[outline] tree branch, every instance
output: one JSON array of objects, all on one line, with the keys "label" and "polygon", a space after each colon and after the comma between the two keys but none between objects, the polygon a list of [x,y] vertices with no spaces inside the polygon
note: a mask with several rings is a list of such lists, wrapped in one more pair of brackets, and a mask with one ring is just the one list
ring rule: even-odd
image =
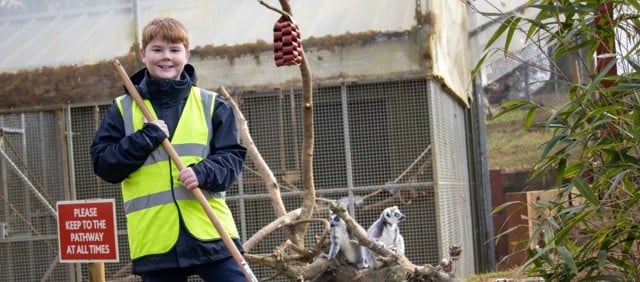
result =
[{"label": "tree branch", "polygon": [[[272,6],[268,4],[262,0],[258,0],[258,2],[267,8],[287,17],[292,18],[291,14],[290,13]],[[281,4],[282,6],[282,3]]]},{"label": "tree branch", "polygon": [[300,216],[301,209],[296,209],[278,218],[277,219],[261,229],[257,232],[243,244],[243,247],[247,253],[263,240],[270,234],[281,227],[284,224],[295,220]]}]

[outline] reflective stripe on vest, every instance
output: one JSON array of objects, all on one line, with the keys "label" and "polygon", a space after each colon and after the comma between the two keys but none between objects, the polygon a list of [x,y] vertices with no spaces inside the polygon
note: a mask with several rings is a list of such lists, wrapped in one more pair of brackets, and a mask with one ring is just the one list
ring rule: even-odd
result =
[{"label": "reflective stripe on vest", "polygon": [[[166,152],[160,146],[148,157],[143,165],[122,182],[122,192],[127,223],[131,259],[147,255],[165,253],[173,247],[177,239],[179,230],[178,207],[186,227],[192,235],[202,240],[211,240],[221,238],[208,217],[192,193],[183,188],[178,180],[178,169],[169,158]],[[185,165],[199,162],[209,154],[209,141],[212,137],[212,118],[216,93],[192,87],[177,125],[171,143]],[[133,134],[144,125],[143,115],[129,95],[123,95],[115,100],[123,118],[126,135]],[[231,212],[225,202],[224,193],[211,193],[203,189],[202,191],[230,237],[237,238],[238,234]],[[156,115],[149,101],[144,100],[155,119]]]}]

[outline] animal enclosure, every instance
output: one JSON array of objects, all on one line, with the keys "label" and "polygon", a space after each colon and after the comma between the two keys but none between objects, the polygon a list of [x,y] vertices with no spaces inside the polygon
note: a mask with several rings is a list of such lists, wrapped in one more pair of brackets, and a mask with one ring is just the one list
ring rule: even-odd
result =
[{"label": "animal enclosure", "polygon": [[[391,32],[372,31],[332,35],[305,41],[305,51],[314,70],[313,103],[315,126],[314,177],[317,197],[327,199],[351,198],[350,214],[366,229],[385,207],[397,205],[407,217],[399,226],[405,240],[406,256],[415,264],[434,264],[447,255],[450,244],[462,246],[462,258],[453,266],[459,278],[475,273],[476,259],[472,187],[469,164],[469,111],[465,92],[450,89],[465,89],[463,84],[446,85],[447,78],[454,77],[463,81],[455,72],[469,73],[461,65],[434,80],[426,61],[440,59],[438,66],[448,65],[446,54],[437,57],[426,54],[436,50],[427,46],[429,26],[420,1],[392,3],[396,13],[381,12],[380,20],[396,19],[410,22],[394,26]],[[89,150],[96,128],[119,89],[115,74],[100,67],[99,56],[122,56],[130,46],[135,51],[134,19],[146,20],[164,12],[185,20],[200,40],[209,40],[210,31],[199,22],[216,23],[217,17],[192,17],[204,9],[197,0],[174,4],[141,1],[137,11],[123,0],[111,6],[92,6],[34,16],[27,15],[6,19],[3,25],[17,31],[14,38],[25,38],[41,25],[52,31],[62,25],[72,30],[61,35],[80,34],[79,40],[70,40],[71,44],[84,44],[64,49],[62,60],[83,48],[91,49],[98,63],[63,67],[68,73],[63,81],[55,81],[56,68],[1,76],[6,103],[0,110],[0,172],[1,200],[0,275],[8,281],[86,281],[88,276],[86,264],[58,263],[55,203],[62,200],[87,199],[116,199],[116,208],[120,262],[106,264],[107,280],[129,276],[126,226],[119,187],[102,181],[93,173]],[[302,119],[300,82],[295,68],[275,68],[269,44],[260,41],[239,47],[194,48],[190,62],[196,67],[200,78],[198,86],[212,90],[225,85],[244,114],[254,143],[279,183],[287,211],[299,208],[301,200]],[[233,212],[242,239],[246,240],[275,219],[265,185],[252,160],[248,158],[241,177],[227,193],[227,201]],[[251,250],[251,254],[271,253],[286,240],[283,234],[275,233]],[[267,26],[259,21],[278,19],[263,8],[242,7],[242,18],[257,10],[260,14],[249,21],[251,28]],[[322,225],[311,223],[306,243],[313,244],[324,231]],[[274,274],[273,269],[250,265],[258,278],[264,279]],[[328,219],[327,202],[320,200],[314,217]],[[10,101],[31,102],[32,108],[10,109]],[[33,67],[46,57],[43,50],[23,67]],[[26,52],[20,52],[5,61],[5,66],[14,66]],[[464,55],[452,48],[444,48],[462,61]],[[71,93],[78,94],[62,102],[52,100]],[[38,46],[40,38],[36,37],[25,46]],[[95,38],[96,34],[108,34],[117,38]],[[462,18],[443,13],[439,19]],[[414,26],[414,12],[419,14],[420,24]],[[445,7],[451,9],[462,5],[456,2]],[[333,10],[318,16],[334,16]],[[308,31],[300,21],[302,35]],[[371,22],[370,13],[366,18],[360,22]],[[205,1],[211,6],[220,1]]]},{"label": "animal enclosure", "polygon": [[[461,275],[473,268],[471,246],[470,214],[465,208],[468,204],[466,175],[453,168],[465,160],[463,131],[456,132],[455,127],[463,124],[463,111],[447,113],[438,110],[456,111],[455,102],[434,90],[438,87],[426,79],[411,78],[403,80],[363,82],[319,87],[315,88],[316,144],[314,167],[318,197],[336,200],[348,196],[364,200],[351,207],[352,216],[366,228],[375,220],[386,206],[398,205],[408,217],[400,226],[406,241],[406,256],[416,264],[436,264],[450,244],[463,245],[463,258],[456,266]],[[58,263],[55,215],[50,210],[56,201],[67,199],[115,198],[121,204],[119,187],[100,180],[93,173],[88,151],[97,125],[108,105],[94,105],[66,108],[52,111],[1,115],[0,123],[2,129],[0,171],[2,182],[2,224],[4,231],[0,248],[4,263],[0,272],[12,281],[19,277],[27,277],[31,280],[68,281],[78,270],[86,277],[86,268],[79,265]],[[300,152],[301,128],[299,106],[300,90],[291,88],[258,92],[237,93],[236,98],[240,103],[256,145],[280,183],[285,204],[289,210],[300,205]],[[228,194],[228,202],[233,210],[244,240],[275,219],[261,177],[254,172],[252,160],[248,160],[242,176]],[[124,214],[121,205],[117,205],[120,252],[120,263],[107,263],[107,278],[114,278],[128,262]],[[255,248],[250,253],[268,253],[285,240],[283,235],[274,234]],[[433,143],[433,127],[448,129],[439,133],[447,142]],[[309,244],[323,231],[321,225],[311,225]],[[258,277],[269,277],[270,269],[251,266]],[[327,218],[326,204],[321,205],[316,217]],[[433,109],[434,102],[442,103],[443,98],[451,104]],[[437,155],[448,156],[439,162]],[[437,178],[437,170],[443,171],[442,176]]]}]

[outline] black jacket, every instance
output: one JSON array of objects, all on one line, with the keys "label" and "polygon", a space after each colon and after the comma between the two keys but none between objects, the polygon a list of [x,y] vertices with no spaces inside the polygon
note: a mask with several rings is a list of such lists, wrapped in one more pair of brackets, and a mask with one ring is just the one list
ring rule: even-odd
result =
[{"label": "black jacket", "polygon": [[[114,102],[106,113],[92,143],[90,151],[92,157],[94,173],[106,181],[112,183],[120,183],[131,173],[143,165],[148,155],[160,146],[165,136],[162,130],[155,125],[147,124],[140,130],[125,137],[124,122],[117,106]],[[216,97],[212,122],[214,132],[210,144],[210,155],[197,164],[184,164],[192,165],[201,189],[216,192],[224,191],[231,186],[240,174],[246,153],[246,148],[240,144],[233,111],[229,104],[219,96]],[[154,80],[149,77],[145,68],[132,75],[131,80],[142,97],[150,100],[157,117],[166,123],[172,136],[191,88],[198,80],[193,66],[187,64],[180,80]],[[181,228],[178,241],[168,254],[143,257],[133,261],[133,273],[160,269],[186,267],[210,262],[229,257],[230,253],[221,240],[206,242],[199,241],[189,234],[185,228]],[[242,251],[240,243],[236,242],[237,247]],[[149,224],[163,224],[159,222]]]}]

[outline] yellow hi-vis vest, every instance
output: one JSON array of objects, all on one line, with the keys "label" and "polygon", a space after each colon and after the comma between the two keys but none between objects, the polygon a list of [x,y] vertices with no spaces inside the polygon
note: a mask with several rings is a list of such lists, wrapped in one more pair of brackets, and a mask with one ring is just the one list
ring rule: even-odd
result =
[{"label": "yellow hi-vis vest", "polygon": [[[143,166],[131,173],[121,184],[126,217],[131,260],[148,255],[167,253],[175,244],[179,233],[179,215],[181,214],[187,230],[198,239],[203,240],[219,239],[220,235],[192,193],[184,188],[178,180],[179,170],[162,147],[159,147],[148,157]],[[212,137],[212,118],[216,93],[200,89],[196,86],[192,87],[172,138],[171,143],[185,165],[199,162],[210,153],[209,141]],[[132,134],[144,126],[143,114],[129,95],[123,95],[115,99],[124,121],[126,135]],[[230,238],[239,238],[231,212],[225,201],[224,193],[212,193],[202,190],[208,201]],[[157,117],[149,100],[144,101],[153,116]],[[172,179],[167,173],[171,169]]]}]

